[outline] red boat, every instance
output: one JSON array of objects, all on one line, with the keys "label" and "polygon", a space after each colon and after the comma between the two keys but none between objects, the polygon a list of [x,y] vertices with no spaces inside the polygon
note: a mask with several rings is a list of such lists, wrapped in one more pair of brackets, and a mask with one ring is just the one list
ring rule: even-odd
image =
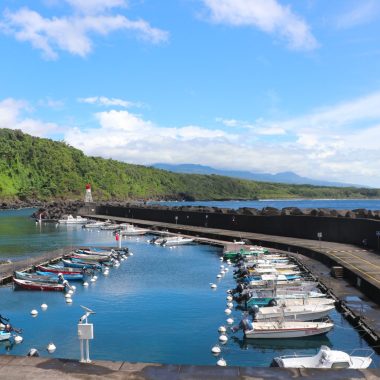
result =
[{"label": "red boat", "polygon": [[54,291],[63,291],[65,290],[65,286],[61,284],[54,284],[38,282],[30,281],[26,280],[22,280],[14,278],[13,277],[13,281],[16,286],[23,289],[32,290]]},{"label": "red boat", "polygon": [[83,274],[83,269],[64,267],[60,268],[50,267],[49,266],[47,267],[39,265],[35,267],[40,271],[53,273],[72,274]]}]

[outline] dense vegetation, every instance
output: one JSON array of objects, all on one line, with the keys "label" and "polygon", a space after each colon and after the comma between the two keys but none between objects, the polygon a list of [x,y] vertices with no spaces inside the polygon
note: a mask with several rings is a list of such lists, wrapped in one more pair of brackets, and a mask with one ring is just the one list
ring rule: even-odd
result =
[{"label": "dense vegetation", "polygon": [[380,190],[371,189],[321,187],[306,185],[290,185],[249,181],[213,175],[179,174],[144,166],[128,164],[109,159],[85,156],[82,151],[71,147],[65,143],[30,136],[18,130],[0,129],[0,200],[41,200],[64,199],[83,199],[85,182],[91,182],[95,200],[160,199],[244,199],[267,198],[293,198],[297,197],[314,198],[350,198],[380,197]]}]

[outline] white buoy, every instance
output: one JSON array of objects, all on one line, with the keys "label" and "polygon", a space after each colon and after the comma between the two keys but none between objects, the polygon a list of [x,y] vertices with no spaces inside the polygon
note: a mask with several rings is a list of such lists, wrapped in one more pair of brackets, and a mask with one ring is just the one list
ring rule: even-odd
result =
[{"label": "white buoy", "polygon": [[211,352],[215,355],[219,355],[221,352],[221,348],[217,345],[216,345],[212,347]]},{"label": "white buoy", "polygon": [[94,275],[93,277],[96,281],[98,278],[98,276]]},{"label": "white buoy", "polygon": [[66,293],[64,297],[67,299],[71,298],[71,294],[70,293]]},{"label": "white buoy", "polygon": [[225,333],[226,331],[226,327],[224,326],[220,326],[218,330],[219,333]]},{"label": "white buoy", "polygon": [[54,343],[49,343],[47,347],[46,348],[48,352],[49,353],[53,353],[56,349],[56,345],[55,347]]},{"label": "white buoy", "polygon": [[229,270],[229,268],[227,266],[225,269],[224,267],[224,272],[228,272]]},{"label": "white buoy", "polygon": [[226,298],[226,299],[228,302],[233,301],[233,297],[230,295],[229,294]]},{"label": "white buoy", "polygon": [[222,265],[224,264],[220,265],[220,269],[224,269],[224,265]]},{"label": "white buoy", "polygon": [[229,289],[225,292],[228,294],[232,294],[232,290],[230,289]]},{"label": "white buoy", "polygon": [[89,285],[88,282],[83,282],[83,286],[86,287],[90,286]]},{"label": "white buoy", "polygon": [[228,318],[226,321],[227,323],[231,325],[232,324],[234,323],[234,319],[232,318]]},{"label": "white buoy", "polygon": [[216,289],[217,287],[217,285],[213,283],[211,283],[210,286],[212,289]]},{"label": "white buoy", "polygon": [[71,289],[67,291],[67,294],[72,295],[74,293],[73,290],[71,290]]},{"label": "white buoy", "polygon": [[226,310],[225,308],[225,314],[229,315],[230,314],[232,313],[231,309],[227,308]]},{"label": "white buoy", "polygon": [[76,290],[76,286],[74,285],[72,285],[71,288],[74,292]]},{"label": "white buoy", "polygon": [[219,274],[215,277],[220,278],[223,276],[220,274]]},{"label": "white buoy", "polygon": [[219,260],[222,261],[223,261],[223,257],[220,257]]},{"label": "white buoy", "polygon": [[43,303],[42,305],[41,303],[41,308],[43,311],[47,310],[48,306],[47,304]]},{"label": "white buoy", "polygon": [[90,282],[95,282],[96,280],[93,276],[90,280]]},{"label": "white buoy", "polygon": [[228,308],[231,309],[232,309],[234,305],[233,304],[232,302],[228,302],[227,305]]},{"label": "white buoy", "polygon": [[106,276],[110,275],[109,274],[109,271],[107,270],[102,273]]},{"label": "white buoy", "polygon": [[14,338],[15,343],[18,344],[22,342],[23,341],[23,337],[19,335],[16,335]]},{"label": "white buoy", "polygon": [[228,341],[228,337],[225,335],[223,334],[219,336],[219,341],[222,343],[226,343]]},{"label": "white buoy", "polygon": [[217,365],[220,366],[224,367],[228,365],[227,364],[226,361],[222,358],[221,358],[217,361]]},{"label": "white buoy", "polygon": [[34,309],[29,313],[34,317],[36,317],[38,315],[38,311]]},{"label": "white buoy", "polygon": [[66,298],[66,303],[71,304],[73,302],[72,298]]},{"label": "white buoy", "polygon": [[134,255],[131,251],[129,254],[129,256],[133,256]]}]

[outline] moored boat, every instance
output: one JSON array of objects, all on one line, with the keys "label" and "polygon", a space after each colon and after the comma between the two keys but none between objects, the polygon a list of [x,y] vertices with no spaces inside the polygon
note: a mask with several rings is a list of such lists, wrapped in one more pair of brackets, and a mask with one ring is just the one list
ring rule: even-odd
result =
[{"label": "moored boat", "polygon": [[[295,368],[313,368],[352,369],[361,369],[368,368],[372,362],[371,356],[375,353],[371,350],[362,350],[364,349],[355,350],[349,354],[343,351],[332,350],[327,346],[323,345],[315,356],[297,355],[291,355],[275,357],[271,365],[272,367]],[[361,351],[367,353],[367,356],[355,356],[354,354]]]},{"label": "moored boat", "polygon": [[150,232],[150,230],[149,229],[136,227],[130,224],[127,224],[126,227],[125,227],[119,231],[119,234],[122,236],[137,236],[144,235]]},{"label": "moored boat", "polygon": [[56,265],[52,265],[46,266],[39,265],[35,267],[42,272],[58,273],[67,274],[83,274],[83,270],[78,268],[65,267]]},{"label": "moored boat", "polygon": [[16,286],[17,287],[22,289],[31,290],[55,291],[64,291],[65,289],[65,285],[61,284],[52,284],[40,282],[31,281],[18,279],[13,277],[13,281]]},{"label": "moored boat", "polygon": [[175,236],[173,237],[169,237],[164,239],[161,245],[164,246],[173,246],[189,244],[193,242],[194,240],[195,239],[179,236]]},{"label": "moored boat", "polygon": [[88,222],[88,218],[84,218],[78,215],[79,216],[74,217],[71,215],[67,215],[57,221],[59,222],[57,223],[64,224],[83,224]]},{"label": "moored boat", "polygon": [[243,324],[244,334],[247,339],[255,338],[256,339],[289,338],[299,338],[324,334],[330,331],[334,325],[332,322],[314,322],[292,321],[284,321],[280,320],[274,321],[259,321],[251,322],[245,319]]}]

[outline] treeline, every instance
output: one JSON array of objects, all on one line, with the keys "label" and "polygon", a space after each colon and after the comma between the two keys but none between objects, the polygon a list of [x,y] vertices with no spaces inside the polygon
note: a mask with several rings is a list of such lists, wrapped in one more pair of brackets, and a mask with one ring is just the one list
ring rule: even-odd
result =
[{"label": "treeline", "polygon": [[289,198],[363,198],[380,197],[380,191],[376,189],[325,187],[306,185],[292,185],[258,182],[214,175],[180,174],[144,166],[128,164],[113,160],[86,156],[81,151],[61,142],[30,136],[18,130],[0,129],[0,200],[26,200],[83,199],[85,182],[91,182],[94,198],[99,200],[164,199],[209,200],[228,199]]}]

